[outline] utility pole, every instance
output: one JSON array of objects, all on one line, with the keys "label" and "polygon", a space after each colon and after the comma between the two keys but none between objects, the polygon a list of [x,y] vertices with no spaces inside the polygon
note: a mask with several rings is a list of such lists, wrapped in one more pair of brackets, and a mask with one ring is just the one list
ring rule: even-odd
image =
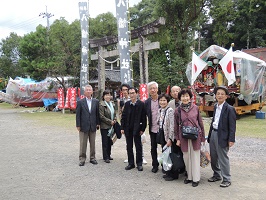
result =
[{"label": "utility pole", "polygon": [[49,22],[49,18],[53,17],[54,15],[50,13],[47,12],[47,5],[46,8],[46,12],[43,12],[38,15],[43,17],[41,18],[45,18],[46,16],[47,22],[47,30],[51,29],[50,28]]}]

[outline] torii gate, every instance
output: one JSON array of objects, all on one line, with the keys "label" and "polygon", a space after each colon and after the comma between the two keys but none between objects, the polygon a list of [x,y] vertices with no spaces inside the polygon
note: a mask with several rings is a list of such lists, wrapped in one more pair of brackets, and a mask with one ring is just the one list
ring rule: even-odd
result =
[{"label": "torii gate", "polygon": [[[153,34],[160,32],[159,31],[158,27],[165,25],[165,20],[162,16],[160,18],[151,23],[135,29],[131,31],[131,39],[139,38],[139,43],[136,43],[135,46],[131,47],[131,52],[139,52],[140,80],[141,83],[148,83],[148,51],[151,50],[160,48],[160,42],[151,42],[145,40],[145,36]],[[97,39],[93,39],[89,40],[90,48],[98,48],[98,53],[91,55],[91,60],[98,60],[98,89],[102,92],[105,88],[105,63],[103,58],[111,57],[119,55],[118,49],[110,51],[106,51],[105,48],[106,46],[118,43],[118,36],[108,36],[103,38]]]}]

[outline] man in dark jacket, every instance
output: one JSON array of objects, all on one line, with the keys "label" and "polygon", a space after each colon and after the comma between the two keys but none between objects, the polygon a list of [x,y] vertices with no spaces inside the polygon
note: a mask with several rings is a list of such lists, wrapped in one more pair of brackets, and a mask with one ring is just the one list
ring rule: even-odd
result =
[{"label": "man in dark jacket", "polygon": [[77,129],[79,132],[80,146],[79,157],[79,166],[84,166],[86,158],[87,145],[88,139],[89,137],[90,147],[90,163],[94,164],[98,164],[97,163],[95,156],[95,145],[96,133],[96,129],[99,129],[100,122],[99,113],[99,102],[97,99],[93,98],[92,99],[93,89],[91,85],[87,85],[84,90],[84,95],[86,97],[82,99],[77,102],[76,113],[76,125]]},{"label": "man in dark jacket", "polygon": [[142,162],[142,151],[141,136],[144,132],[146,127],[146,117],[145,113],[144,104],[141,100],[137,100],[137,96],[138,92],[136,88],[130,88],[129,91],[130,101],[126,102],[122,113],[121,124],[121,134],[125,134],[126,138],[127,149],[128,161],[128,166],[125,167],[126,170],[131,170],[129,169],[135,168],[134,160],[133,147],[133,140],[134,140],[136,151],[136,162],[138,171],[143,171]]},{"label": "man in dark jacket", "polygon": [[227,97],[229,93],[226,87],[220,86],[214,89],[214,93],[217,100],[217,103],[214,108],[214,113],[208,136],[208,142],[210,143],[211,165],[212,169],[214,172],[212,177],[207,180],[210,182],[214,182],[222,180],[220,187],[229,187],[231,184],[230,166],[228,154],[229,148],[233,146],[235,142],[236,122],[236,113],[235,108],[229,105],[226,101]]}]

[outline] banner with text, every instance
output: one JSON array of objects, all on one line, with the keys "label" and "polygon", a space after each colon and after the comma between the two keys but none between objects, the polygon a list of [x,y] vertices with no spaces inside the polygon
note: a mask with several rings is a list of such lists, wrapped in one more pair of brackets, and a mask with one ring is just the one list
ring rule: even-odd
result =
[{"label": "banner with text", "polygon": [[118,47],[120,59],[120,75],[121,83],[126,83],[132,86],[132,74],[130,66],[130,36],[128,16],[128,7],[129,3],[128,0],[116,0],[116,14],[118,30]]},{"label": "banner with text", "polygon": [[81,95],[83,95],[85,86],[88,84],[88,53],[89,49],[88,36],[88,6],[87,2],[79,2],[79,11],[80,17],[81,35],[81,62],[80,79],[80,83]]}]

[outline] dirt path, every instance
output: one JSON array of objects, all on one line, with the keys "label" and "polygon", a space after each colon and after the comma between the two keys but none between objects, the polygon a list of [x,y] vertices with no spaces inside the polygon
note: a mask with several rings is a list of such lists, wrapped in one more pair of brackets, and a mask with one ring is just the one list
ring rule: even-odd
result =
[{"label": "dirt path", "polygon": [[135,169],[129,171],[123,170],[126,165],[123,161],[126,158],[125,139],[118,140],[112,150],[113,161],[109,164],[103,162],[101,154],[101,138],[99,132],[97,135],[97,158],[99,164],[95,166],[86,162],[84,167],[78,167],[78,135],[74,126],[72,130],[55,127],[49,127],[48,125],[36,124],[34,120],[27,120],[15,109],[0,109],[0,199],[79,199],[83,198],[92,200],[97,199],[134,199],[153,200],[161,199],[165,200],[174,199],[265,199],[266,193],[266,174],[265,170],[266,164],[266,140],[250,138],[237,138],[237,142],[230,152],[231,162],[232,186],[228,188],[220,188],[218,183],[210,183],[206,181],[212,174],[210,166],[201,170],[201,180],[198,187],[194,188],[190,185],[183,185],[184,176],[182,174],[179,179],[171,182],[167,182],[163,180],[161,171],[156,174],[151,173],[151,163],[149,141],[144,146],[144,151],[148,164],[144,166],[144,172],[139,172]]}]

